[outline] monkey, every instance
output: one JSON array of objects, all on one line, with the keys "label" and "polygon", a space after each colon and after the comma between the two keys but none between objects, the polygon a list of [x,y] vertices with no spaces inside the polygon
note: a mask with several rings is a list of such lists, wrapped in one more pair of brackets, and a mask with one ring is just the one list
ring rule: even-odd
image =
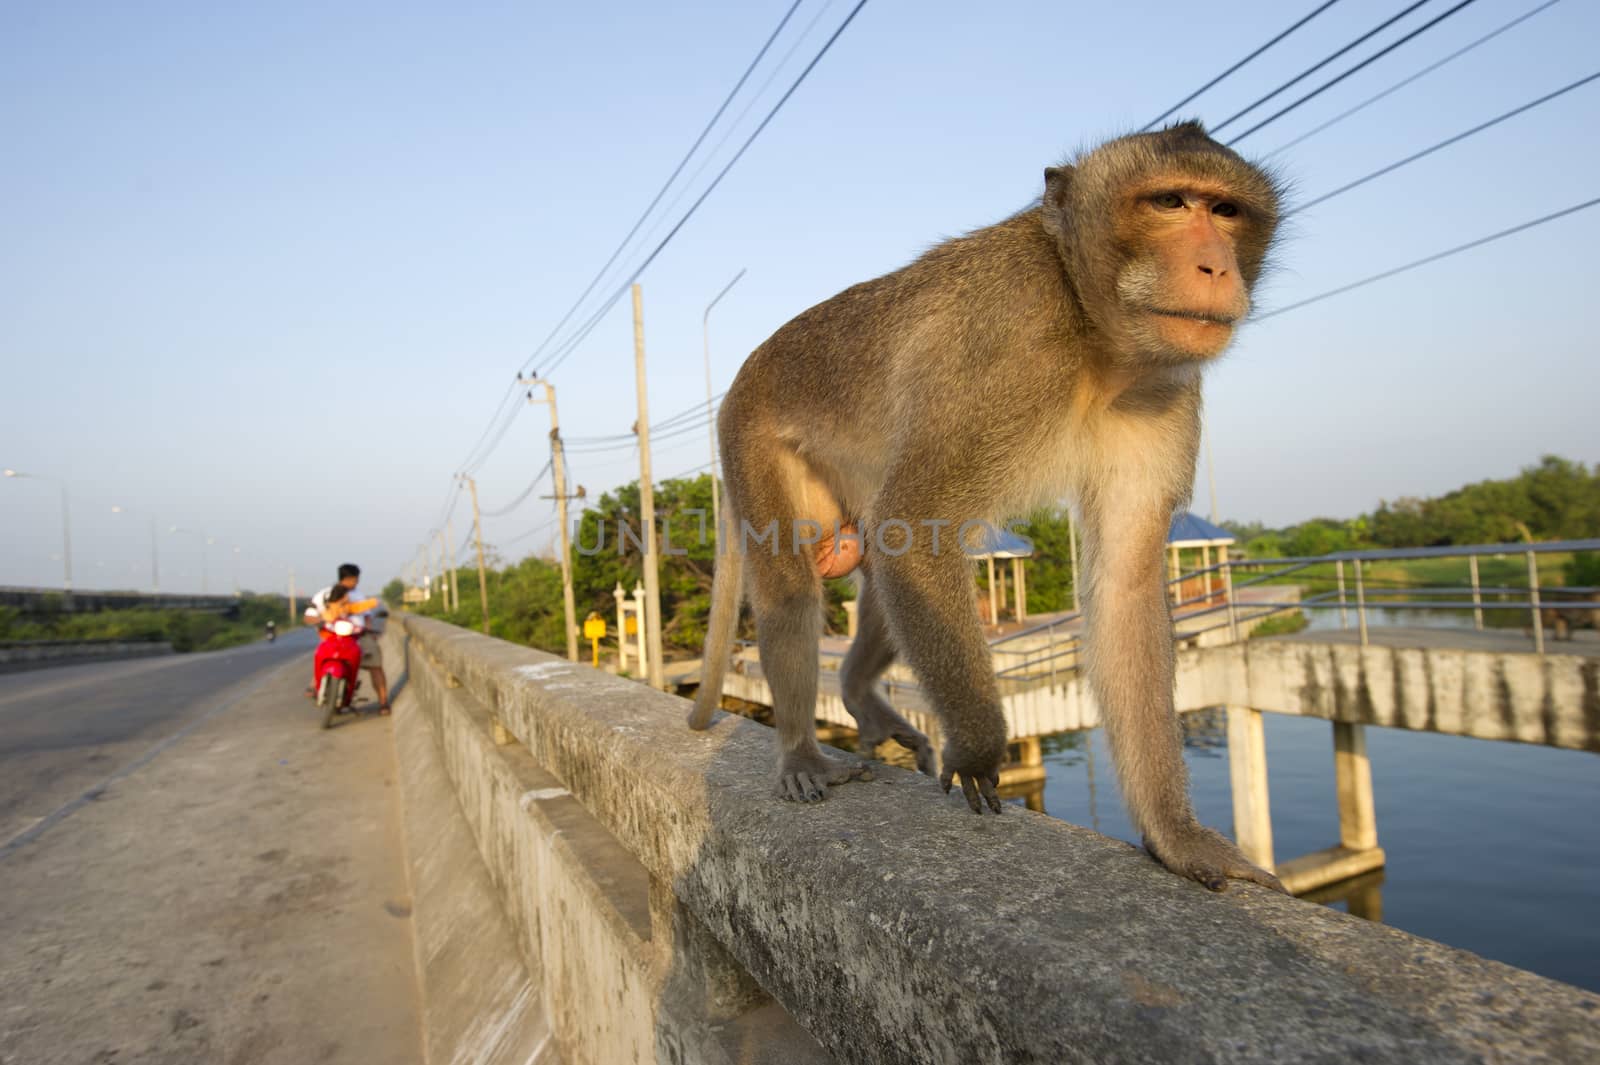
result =
[{"label": "monkey", "polygon": [[919,770],[934,774],[931,744],[874,690],[874,682],[899,655],[909,664],[943,721],[939,782],[947,794],[956,781],[973,812],[1002,810],[996,790],[1008,740],[993,665],[978,615],[972,567],[955,533],[1070,498],[1084,535],[1087,676],[1103,715],[1126,805],[1149,853],[1168,869],[1220,892],[1235,878],[1283,890],[1275,876],[1252,865],[1229,839],[1199,823],[1191,807],[1174,696],[1175,653],[1164,580],[1164,545],[1171,518],[1190,499],[1200,428],[1202,370],[1225,351],[1245,317],[1279,225],[1282,182],[1210,137],[1193,121],[1111,140],[1045,172],[1041,199],[1007,219],[936,245],[904,268],[847,289],[787,322],[747,358],[725,396],[717,419],[726,492],[702,677],[689,725],[704,730],[717,709],[740,604],[749,597],[762,667],[771,688],[779,751],[774,791],[782,799],[813,802],[866,769],[822,753],[814,730],[823,578],[853,571],[859,583],[858,633],[841,668],[841,696],[858,723],[860,752],[891,738],[914,753]]}]

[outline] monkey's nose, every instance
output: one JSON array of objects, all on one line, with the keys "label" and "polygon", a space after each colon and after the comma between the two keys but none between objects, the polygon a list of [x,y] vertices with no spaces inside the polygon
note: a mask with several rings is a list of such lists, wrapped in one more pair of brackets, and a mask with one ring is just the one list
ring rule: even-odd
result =
[{"label": "monkey's nose", "polygon": [[1218,280],[1227,276],[1228,271],[1225,268],[1219,269],[1206,265],[1202,264],[1197,266],[1201,273]]}]

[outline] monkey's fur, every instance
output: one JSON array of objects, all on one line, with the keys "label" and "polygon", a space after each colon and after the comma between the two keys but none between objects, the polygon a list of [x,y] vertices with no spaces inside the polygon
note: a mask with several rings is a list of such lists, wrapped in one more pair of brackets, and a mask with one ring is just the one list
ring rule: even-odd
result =
[{"label": "monkey's fur", "polygon": [[[841,669],[842,698],[858,723],[862,753],[891,737],[915,753],[920,770],[934,772],[930,743],[874,692],[874,682],[897,654],[904,655],[945,720],[941,784],[959,780],[973,811],[1001,808],[995,791],[1007,737],[989,651],[979,622],[971,562],[954,542],[962,522],[1002,520],[1070,496],[1084,531],[1087,623],[1084,663],[1105,720],[1126,802],[1151,854],[1173,871],[1220,891],[1230,876],[1282,887],[1192,814],[1173,698],[1174,654],[1162,564],[1171,516],[1189,499],[1199,434],[1201,369],[1232,340],[1277,228],[1280,194],[1273,178],[1187,123],[1110,141],[1066,166],[1048,169],[1042,202],[1000,223],[940,244],[903,269],[846,290],[788,322],[748,358],[723,401],[718,423],[727,494],[701,685],[690,725],[705,729],[718,706],[743,584],[754,609],[762,667],[772,690],[780,749],[776,793],[785,799],[816,800],[863,769],[823,755],[814,732],[823,575],[849,571],[859,559],[838,526],[858,526],[864,535],[857,636]],[[742,526],[762,535],[775,520],[780,534],[771,545],[740,537]],[[895,518],[912,534],[875,532]],[[937,551],[928,522],[944,523]],[[827,532],[814,547],[813,522]]]}]

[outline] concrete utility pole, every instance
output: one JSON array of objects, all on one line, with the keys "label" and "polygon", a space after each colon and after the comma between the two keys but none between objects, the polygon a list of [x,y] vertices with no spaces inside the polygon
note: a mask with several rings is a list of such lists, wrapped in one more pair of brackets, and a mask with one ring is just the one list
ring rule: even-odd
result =
[{"label": "concrete utility pole", "polygon": [[641,472],[640,484],[641,512],[646,549],[644,568],[647,614],[645,622],[650,681],[653,686],[661,690],[666,690],[662,645],[659,576],[659,540],[656,532],[650,447],[641,288],[636,282],[632,287],[632,295],[638,419],[636,429],[639,440]]},{"label": "concrete utility pole", "polygon": [[747,268],[742,268],[706,307],[703,317],[703,337],[707,400],[708,434],[710,445],[712,499],[713,503],[713,528],[718,538],[720,552],[722,544],[722,533],[720,520],[719,481],[719,469],[714,412],[709,342],[709,314],[714,307],[746,273]]},{"label": "concrete utility pole", "polygon": [[525,380],[519,377],[519,383],[541,385],[544,391],[544,400],[536,399],[530,390],[527,397],[530,404],[546,403],[549,407],[551,422],[550,435],[552,458],[552,470],[560,531],[560,557],[567,650],[567,656],[570,661],[578,661],[578,638],[571,561],[570,540],[564,447],[559,428],[558,410],[554,386],[547,380]]},{"label": "concrete utility pole", "polygon": [[453,610],[459,610],[459,592],[456,561],[453,551],[453,539],[452,532],[453,516],[447,519],[445,530],[445,545],[449,566],[449,592]]},{"label": "concrete utility pole", "polygon": [[288,572],[288,620],[291,625],[298,621],[297,613],[297,602],[294,571],[291,567]]},{"label": "concrete utility pole", "polygon": [[462,477],[468,484],[472,498],[474,530],[480,586],[480,594],[482,613],[482,629],[486,635],[490,634],[490,620],[487,599],[487,584],[478,500],[475,480],[463,473]]}]

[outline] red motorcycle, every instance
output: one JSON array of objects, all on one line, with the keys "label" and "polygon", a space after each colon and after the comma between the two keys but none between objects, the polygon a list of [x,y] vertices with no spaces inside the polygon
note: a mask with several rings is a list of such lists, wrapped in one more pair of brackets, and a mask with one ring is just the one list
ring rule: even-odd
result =
[{"label": "red motorcycle", "polygon": [[315,652],[313,680],[318,707],[324,711],[323,728],[331,728],[336,716],[349,708],[358,685],[362,652],[358,639],[363,625],[352,619],[341,619],[320,629],[321,641]]}]

